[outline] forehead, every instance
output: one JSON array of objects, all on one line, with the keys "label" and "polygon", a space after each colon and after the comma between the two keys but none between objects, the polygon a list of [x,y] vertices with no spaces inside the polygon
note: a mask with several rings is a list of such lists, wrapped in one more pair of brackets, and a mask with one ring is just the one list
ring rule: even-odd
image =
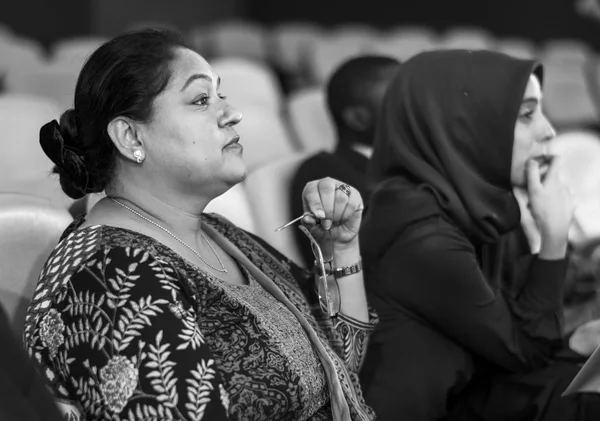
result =
[{"label": "forehead", "polygon": [[541,97],[541,87],[540,83],[538,79],[534,74],[530,75],[529,79],[524,95],[524,97],[530,97],[537,98]]},{"label": "forehead", "polygon": [[199,54],[191,50],[182,48],[177,50],[176,57],[172,65],[171,87],[180,90],[188,79],[191,76],[195,74],[204,74],[212,78],[214,84],[215,84],[218,76],[217,76],[207,61]]}]

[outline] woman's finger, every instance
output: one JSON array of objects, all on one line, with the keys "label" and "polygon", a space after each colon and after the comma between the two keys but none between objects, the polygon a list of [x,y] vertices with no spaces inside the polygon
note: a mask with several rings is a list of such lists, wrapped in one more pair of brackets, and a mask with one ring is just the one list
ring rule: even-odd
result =
[{"label": "woman's finger", "polygon": [[350,195],[346,194],[338,185],[335,190],[334,197],[335,197],[333,217],[332,222],[337,225],[343,224],[343,216],[351,197],[353,189],[350,188]]},{"label": "woman's finger", "polygon": [[541,181],[539,164],[536,160],[531,159],[526,163],[527,183],[527,190],[529,194],[540,191],[542,189],[542,185]]},{"label": "woman's finger", "polygon": [[348,199],[348,202],[340,219],[342,223],[344,223],[354,217],[355,217],[357,212],[362,212],[363,208],[364,208],[362,200],[360,194],[356,189],[352,188],[351,190],[351,194]]},{"label": "woman's finger", "polygon": [[317,223],[317,219],[309,215],[303,216],[302,223],[310,229],[310,228],[314,227]]},{"label": "woman's finger", "polygon": [[303,191],[302,196],[304,211],[313,213],[314,215],[322,221],[326,219],[326,215],[325,211],[322,206],[320,194],[318,190],[318,181],[308,182]]},{"label": "woman's finger", "polygon": [[552,160],[549,165],[545,179],[545,183],[544,184],[552,182],[556,182],[563,183],[562,164],[562,159],[558,156],[554,156]]},{"label": "woman's finger", "polygon": [[320,198],[322,208],[325,213],[325,220],[320,222],[322,226],[325,230],[329,230],[332,224],[333,219],[334,215],[335,201],[336,189],[336,181],[330,178],[327,178],[319,180],[318,185],[318,190]]}]

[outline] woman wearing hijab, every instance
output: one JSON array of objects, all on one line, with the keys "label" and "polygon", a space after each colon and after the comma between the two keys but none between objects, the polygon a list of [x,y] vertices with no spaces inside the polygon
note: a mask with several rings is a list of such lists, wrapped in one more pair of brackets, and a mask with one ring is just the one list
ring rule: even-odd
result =
[{"label": "woman wearing hijab", "polygon": [[[590,419],[594,404],[582,403],[583,397],[560,400],[560,396],[578,369],[575,364],[552,362],[563,345],[561,326],[561,294],[566,268],[567,233],[573,211],[571,195],[561,180],[560,163],[546,156],[545,145],[555,134],[541,109],[543,68],[534,62],[487,51],[462,51],[425,52],[405,62],[388,89],[377,131],[370,171],[377,185],[361,228],[361,244],[370,302],[378,312],[381,320],[373,333],[361,375],[366,398],[381,420],[561,420]],[[501,266],[506,245],[502,236],[519,227],[520,213],[512,188],[527,188],[531,212],[542,234],[540,251],[521,274],[525,279],[520,288],[502,277],[507,271]]]}]

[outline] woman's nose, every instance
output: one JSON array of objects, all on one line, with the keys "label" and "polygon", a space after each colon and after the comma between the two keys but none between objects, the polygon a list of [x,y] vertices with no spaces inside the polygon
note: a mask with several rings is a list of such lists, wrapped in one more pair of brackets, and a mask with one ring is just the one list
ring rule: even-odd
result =
[{"label": "woman's nose", "polygon": [[552,140],[556,136],[556,132],[551,123],[547,120],[546,119],[546,123],[544,129],[542,141],[544,142],[548,142]]},{"label": "woman's nose", "polygon": [[242,113],[233,107],[228,105],[223,113],[219,123],[221,127],[229,126],[233,126],[237,124],[241,121],[243,117]]}]

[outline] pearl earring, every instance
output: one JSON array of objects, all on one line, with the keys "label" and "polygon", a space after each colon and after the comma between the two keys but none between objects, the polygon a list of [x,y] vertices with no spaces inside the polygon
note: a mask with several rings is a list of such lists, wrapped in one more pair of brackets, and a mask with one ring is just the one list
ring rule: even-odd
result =
[{"label": "pearl earring", "polygon": [[140,150],[136,150],[133,155],[135,159],[138,164],[141,164],[143,160],[142,152]]}]

